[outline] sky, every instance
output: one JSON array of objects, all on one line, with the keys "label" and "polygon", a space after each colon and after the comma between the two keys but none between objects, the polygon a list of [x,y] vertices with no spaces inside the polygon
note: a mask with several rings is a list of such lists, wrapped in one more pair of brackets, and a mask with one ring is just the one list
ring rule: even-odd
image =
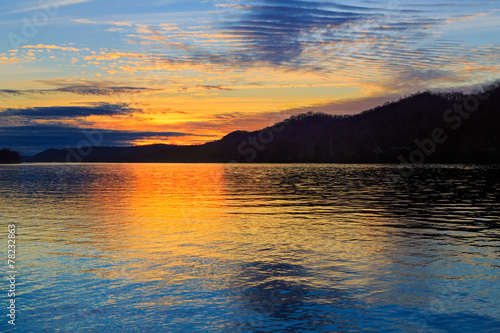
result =
[{"label": "sky", "polygon": [[420,90],[463,90],[500,79],[500,1],[396,1],[359,0],[351,1],[262,0],[237,1],[227,0],[20,0],[0,2],[0,147],[9,147],[29,156],[49,148],[75,147],[84,143],[122,146],[157,143],[198,144],[219,139],[234,130],[255,130],[271,125],[292,115],[310,111],[337,114],[354,114]]}]

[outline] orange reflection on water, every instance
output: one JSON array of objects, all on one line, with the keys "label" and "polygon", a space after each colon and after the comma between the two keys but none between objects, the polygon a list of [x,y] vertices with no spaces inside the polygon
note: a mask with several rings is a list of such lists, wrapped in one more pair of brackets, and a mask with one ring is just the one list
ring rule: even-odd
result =
[{"label": "orange reflection on water", "polygon": [[[108,216],[101,228],[106,230],[95,236],[101,239],[101,245],[106,249],[116,254],[116,261],[128,261],[127,266],[131,278],[142,280],[153,280],[169,274],[168,266],[190,266],[184,260],[188,257],[203,255],[211,256],[211,248],[218,244],[224,228],[224,208],[225,194],[222,185],[224,181],[223,165],[167,164],[132,164],[122,165],[118,164],[113,166],[120,172],[119,178],[120,186],[116,186],[117,179],[109,176],[115,173],[112,169],[108,171],[108,180],[103,180],[99,187],[108,189],[108,193],[104,195],[98,191],[94,193],[99,213]],[[151,265],[159,269],[144,271],[142,261],[159,263]],[[178,274],[170,279],[184,279],[188,277]],[[126,273],[114,270],[114,273],[121,275]]]},{"label": "orange reflection on water", "polygon": [[[157,280],[182,281],[207,274],[224,275],[238,274],[233,265],[262,262],[291,264],[306,267],[313,267],[324,279],[316,278],[315,284],[329,284],[334,279],[343,279],[346,287],[351,283],[365,284],[371,281],[348,279],[348,270],[377,271],[388,264],[384,252],[387,236],[382,218],[364,210],[356,200],[369,194],[349,194],[350,202],[341,198],[343,191],[336,192],[333,182],[321,184],[315,179],[324,172],[316,167],[308,171],[302,166],[254,166],[211,164],[85,164],[68,166],[67,179],[57,185],[59,192],[47,196],[57,198],[58,202],[44,201],[51,227],[38,234],[55,247],[67,246],[77,258],[100,256],[109,266],[87,269],[107,279],[126,279],[134,281],[150,281]],[[298,178],[293,175],[298,172],[309,172],[307,177]],[[231,263],[232,269],[218,269],[225,263]],[[380,205],[369,208],[381,210]],[[59,248],[56,255],[63,253]]]}]

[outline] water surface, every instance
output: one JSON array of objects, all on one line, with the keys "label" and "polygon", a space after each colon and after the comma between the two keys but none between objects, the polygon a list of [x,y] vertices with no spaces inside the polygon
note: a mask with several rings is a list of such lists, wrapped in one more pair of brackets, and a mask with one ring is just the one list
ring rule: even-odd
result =
[{"label": "water surface", "polygon": [[[419,166],[401,173],[397,166],[365,165],[321,165],[155,164],[24,164],[0,166],[0,218],[2,229],[7,235],[7,224],[15,224],[17,229],[17,331],[142,332],[148,330],[157,332],[497,332],[500,326],[499,245],[500,190],[498,166]],[[12,330],[3,311],[0,331]],[[7,304],[6,291],[0,295],[4,310]]]}]

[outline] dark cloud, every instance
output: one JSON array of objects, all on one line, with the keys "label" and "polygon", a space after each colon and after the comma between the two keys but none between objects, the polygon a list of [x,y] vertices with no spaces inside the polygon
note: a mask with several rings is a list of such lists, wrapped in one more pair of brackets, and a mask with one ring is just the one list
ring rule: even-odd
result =
[{"label": "dark cloud", "polygon": [[[454,3],[450,2],[446,3],[413,3],[409,2],[411,3],[404,3],[405,7],[422,8],[442,7],[446,8],[453,7],[463,7],[480,6],[484,6],[489,4],[491,3],[486,2],[464,3]],[[372,4],[379,5],[383,5],[387,6],[388,2],[387,0],[379,1],[364,0],[362,3]],[[394,1],[394,5],[398,4]]]},{"label": "dark cloud", "polygon": [[7,108],[0,111],[0,118],[13,117],[19,117],[27,120],[38,119],[44,119],[48,120],[70,118],[77,118],[86,117],[94,115],[105,116],[110,116],[130,113],[138,110],[129,107],[128,104],[118,104],[96,103],[91,106],[58,106],[44,107],[22,108],[17,109],[15,108]]},{"label": "dark cloud", "polygon": [[219,85],[197,85],[197,87],[200,87],[209,90],[225,90],[229,91],[234,89],[222,87]]},{"label": "dark cloud", "polygon": [[[470,67],[474,64],[494,67],[492,54],[498,54],[499,46],[491,43],[491,50],[485,50],[485,46],[472,49],[455,39],[445,38],[444,27],[454,20],[461,20],[478,15],[486,15],[476,10],[465,16],[463,11],[456,10],[471,4],[463,2],[446,4],[438,1],[434,4],[400,1],[364,1],[355,6],[326,1],[276,0],[235,0],[230,2],[219,0],[217,17],[206,30],[200,31],[196,28],[184,30],[161,31],[161,27],[151,27],[155,32],[154,38],[144,32],[136,35],[149,40],[154,51],[147,60],[172,67],[195,67],[201,64],[211,66],[221,72],[262,68],[288,72],[298,71],[312,73],[327,80],[333,79],[380,90],[403,91],[421,89],[420,84],[425,85],[432,81],[448,84],[460,78],[465,83],[465,71],[459,72],[458,67]],[[198,85],[206,89],[228,89],[218,86]]]},{"label": "dark cloud", "polygon": [[[258,0],[239,6],[235,6],[232,10],[228,10],[221,28],[222,32],[234,39],[239,48],[234,48],[231,56],[240,64],[258,62],[263,62],[278,66],[297,66],[310,65],[314,63],[306,51],[331,42],[337,42],[350,38],[357,39],[361,34],[366,35],[367,31],[360,31],[356,34],[348,31],[362,22],[373,22],[383,18],[385,24],[388,8],[373,6],[354,6],[341,4],[333,2],[289,0]],[[418,22],[409,26],[401,24],[388,28],[400,31],[414,29]],[[397,10],[398,14],[417,14],[417,10],[406,9]]]},{"label": "dark cloud", "polygon": [[50,89],[22,90],[0,89],[0,93],[13,95],[32,94],[37,93],[41,94],[58,93],[71,93],[81,95],[99,95],[103,96],[125,94],[132,94],[155,90],[149,88],[141,87],[119,86],[106,86],[97,84],[95,85],[70,85],[58,88]]},{"label": "dark cloud", "polygon": [[264,61],[276,65],[280,65],[285,62],[297,61],[312,40],[310,35],[322,29],[333,30],[344,24],[361,19],[366,16],[354,11],[349,11],[351,6],[343,6],[346,11],[340,11],[329,8],[320,2],[292,1],[271,1],[259,1],[254,4],[240,7],[236,15],[230,17],[224,28],[225,33],[237,39],[241,44],[241,48],[234,51],[240,62]]},{"label": "dark cloud", "polygon": [[[198,45],[188,45],[184,43],[173,44],[169,41],[178,37],[186,39],[189,35],[187,31],[176,36],[169,36],[168,43],[159,38],[156,43],[164,45],[156,48],[159,52],[152,56],[152,60],[173,66],[191,64],[209,63],[217,66],[222,70],[226,68],[242,68],[258,66],[270,66],[287,70],[305,70],[324,75],[331,74],[343,66],[355,63],[375,60],[381,66],[388,66],[387,71],[391,73],[395,69],[393,65],[406,60],[411,56],[414,63],[435,58],[437,50],[444,50],[444,41],[433,43],[434,50],[426,50],[412,53],[418,41],[434,38],[437,26],[444,23],[449,16],[429,17],[428,8],[388,2],[367,1],[362,5],[356,6],[324,1],[276,0],[251,0],[244,3],[220,4],[218,12],[221,18],[211,27],[224,43],[220,48],[205,49]],[[383,62],[389,58],[395,60],[390,64],[384,65]],[[362,75],[363,70],[355,70],[354,75]],[[168,54],[160,52],[161,48],[168,49]],[[448,47],[444,53],[450,54],[452,48]],[[372,80],[377,78],[366,78]]]},{"label": "dark cloud", "polygon": [[165,139],[169,137],[190,136],[193,134],[177,132],[160,132],[138,131],[112,130],[89,129],[64,126],[42,125],[30,125],[24,126],[0,127],[0,147],[8,147],[20,151],[24,154],[32,155],[50,148],[64,149],[62,148],[93,145],[104,146],[130,146],[132,142],[142,139],[153,138],[161,138]]},{"label": "dark cloud", "polygon": [[120,86],[110,87],[103,87],[95,86],[81,85],[79,86],[74,86],[59,88],[51,91],[75,93],[81,95],[113,95],[125,93],[128,94],[138,93],[153,90],[149,88],[139,87]]},{"label": "dark cloud", "polygon": [[25,92],[21,90],[18,90],[2,89],[1,88],[0,93],[6,94],[17,95],[21,95]]},{"label": "dark cloud", "polygon": [[229,113],[217,114],[213,116],[216,119],[229,119],[240,118],[248,116],[247,114],[240,112],[232,112],[234,113]]}]

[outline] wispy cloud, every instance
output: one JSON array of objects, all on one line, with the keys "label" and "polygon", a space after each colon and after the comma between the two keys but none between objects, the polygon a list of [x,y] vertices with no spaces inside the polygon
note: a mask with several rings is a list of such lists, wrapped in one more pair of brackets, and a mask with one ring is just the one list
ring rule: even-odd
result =
[{"label": "wispy cloud", "polygon": [[204,89],[211,90],[225,90],[229,91],[234,89],[222,87],[219,85],[198,85],[195,87],[200,87]]},{"label": "wispy cloud", "polygon": [[136,94],[155,90],[156,89],[142,87],[122,86],[107,86],[103,84],[87,84],[83,85],[66,85],[63,87],[51,89],[38,89],[22,90],[0,89],[0,94],[18,95],[31,94],[36,94],[34,93],[42,94],[65,93],[71,93],[81,95],[97,95],[104,96],[124,94]]},{"label": "wispy cloud", "polygon": [[[12,14],[23,13],[38,10],[40,10],[44,8],[42,3],[39,1],[35,1],[25,6],[25,7],[14,10],[4,13],[5,14]],[[52,3],[47,3],[52,6],[56,6],[60,7],[78,4],[88,2],[93,0],[56,0]]]},{"label": "wispy cloud", "polygon": [[93,24],[106,25],[125,26],[129,27],[134,25],[133,23],[126,21],[99,21],[91,20],[84,18],[80,18],[82,19],[73,19],[74,22],[82,23],[87,24]]},{"label": "wispy cloud", "polygon": [[28,45],[22,46],[19,48],[24,49],[36,49],[53,50],[53,49],[65,51],[71,51],[76,52],[81,51],[81,49],[73,47],[64,46],[50,45],[39,44],[35,45]]},{"label": "wispy cloud", "polygon": [[[128,41],[142,45],[148,45],[155,52],[147,59],[167,68],[217,68],[220,72],[235,69],[269,68],[273,70],[311,72],[324,77],[341,77],[350,82],[355,82],[359,85],[374,86],[378,85],[380,89],[397,89],[402,82],[393,78],[398,77],[410,86],[415,82],[447,80],[455,80],[460,73],[457,65],[467,59],[477,59],[477,54],[458,41],[439,37],[443,28],[451,23],[478,18],[488,14],[478,12],[464,15],[463,11],[450,13],[449,8],[480,7],[488,3],[401,3],[395,6],[386,1],[364,1],[359,5],[345,5],[334,2],[291,0],[251,0],[246,2],[223,3],[215,13],[220,17],[204,29],[188,27],[165,30],[159,25],[141,25],[136,28],[136,33],[127,35]],[[451,63],[452,58],[457,60],[456,64]]]}]

